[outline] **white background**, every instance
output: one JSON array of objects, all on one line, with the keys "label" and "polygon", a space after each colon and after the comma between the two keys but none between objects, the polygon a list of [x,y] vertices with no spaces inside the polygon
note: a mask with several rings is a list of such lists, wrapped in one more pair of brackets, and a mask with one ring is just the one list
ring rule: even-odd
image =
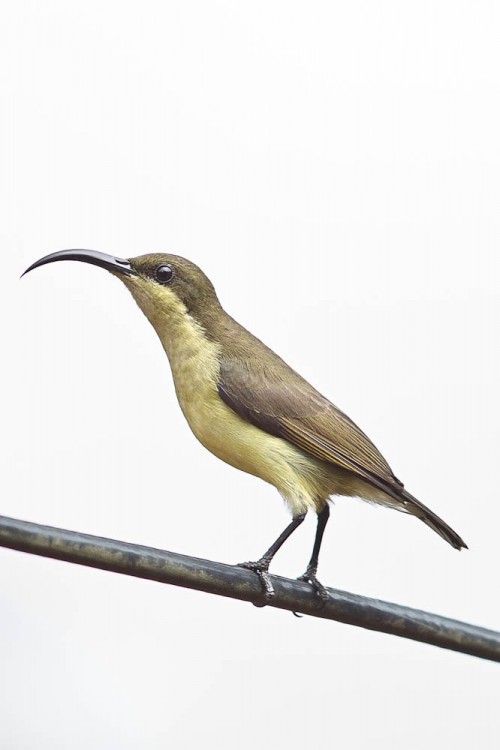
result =
[{"label": "white background", "polygon": [[[275,489],[222,464],[195,442],[178,408],[165,355],[152,329],[122,285],[103,271],[83,264],[48,265],[19,281],[19,274],[42,254],[69,247],[88,247],[126,257],[153,251],[178,252],[199,264],[212,279],[227,310],[350,414],[378,445],[406,486],[462,534],[471,550],[458,553],[415,519],[350,500],[337,500],[324,545],[319,576],[325,584],[499,628],[499,401],[500,9],[496,2],[81,2],[21,2],[5,5],[0,24],[0,146],[2,386],[1,514],[233,563],[259,556],[289,520]],[[330,745],[343,748],[497,747],[498,665],[328,621],[295,618],[290,614],[0,549],[0,746],[9,750],[57,748],[302,748]],[[273,571],[294,577],[304,571],[315,531],[312,517],[278,555]]]}]

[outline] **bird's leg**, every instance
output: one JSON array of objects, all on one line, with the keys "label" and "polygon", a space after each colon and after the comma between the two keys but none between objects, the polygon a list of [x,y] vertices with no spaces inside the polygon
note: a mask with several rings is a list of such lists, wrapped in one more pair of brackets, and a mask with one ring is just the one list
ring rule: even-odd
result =
[{"label": "bird's leg", "polygon": [[324,604],[328,600],[329,596],[325,587],[318,581],[317,576],[319,553],[326,525],[329,519],[330,511],[329,506],[327,503],[318,515],[317,528],[312,555],[306,571],[298,580],[304,581],[310,583],[316,591],[318,596]]},{"label": "bird's leg", "polygon": [[269,576],[269,567],[270,563],[277,552],[284,543],[295,530],[304,520],[306,513],[303,513],[294,517],[291,522],[260,559],[254,562],[248,562],[240,563],[239,566],[253,571],[258,574],[261,582],[266,603],[270,601],[275,592]]}]

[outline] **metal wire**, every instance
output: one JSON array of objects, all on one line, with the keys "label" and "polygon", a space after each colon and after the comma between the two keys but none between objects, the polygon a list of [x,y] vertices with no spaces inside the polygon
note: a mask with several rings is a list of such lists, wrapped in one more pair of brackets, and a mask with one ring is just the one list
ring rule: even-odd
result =
[{"label": "metal wire", "polygon": [[[238,599],[260,605],[262,601],[260,582],[255,574],[242,568],[147,547],[0,516],[0,545],[11,549],[123,574],[189,588],[217,595]],[[329,588],[330,599],[323,607],[308,584],[276,576],[271,576],[275,594],[269,606],[333,620],[414,640],[494,661],[500,661],[500,633],[426,612]]]}]

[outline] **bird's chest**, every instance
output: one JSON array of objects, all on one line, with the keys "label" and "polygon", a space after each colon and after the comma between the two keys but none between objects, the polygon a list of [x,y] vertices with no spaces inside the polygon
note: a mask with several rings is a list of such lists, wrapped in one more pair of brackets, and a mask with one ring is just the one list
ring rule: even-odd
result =
[{"label": "bird's chest", "polygon": [[222,460],[244,471],[267,479],[268,472],[263,465],[268,463],[273,455],[273,445],[276,439],[266,435],[240,417],[221,400],[217,388],[220,370],[220,358],[217,346],[203,337],[194,335],[178,338],[175,345],[171,345],[167,351],[169,357],[179,404],[191,429],[200,442],[210,451]]},{"label": "bird's chest", "polygon": [[177,397],[182,410],[191,428],[197,437],[205,444],[210,436],[217,407],[217,384],[219,367],[218,362],[213,352],[205,351],[192,352],[184,346],[182,351],[177,356],[170,359]]},{"label": "bird's chest", "polygon": [[194,326],[187,326],[181,335],[170,341],[167,351],[172,371],[177,397],[184,415],[191,429],[200,442],[209,450],[223,460],[230,462],[236,429],[235,421],[239,418],[221,400],[217,390],[220,368],[220,358],[218,346],[210,341]]}]

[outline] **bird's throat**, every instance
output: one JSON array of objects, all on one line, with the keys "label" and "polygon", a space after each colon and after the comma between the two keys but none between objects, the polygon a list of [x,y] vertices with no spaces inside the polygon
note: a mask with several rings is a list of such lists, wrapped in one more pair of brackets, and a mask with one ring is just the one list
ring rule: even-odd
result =
[{"label": "bird's throat", "polygon": [[202,326],[189,313],[182,301],[168,289],[141,284],[127,279],[125,282],[136,301],[158,334],[169,360],[179,403],[185,416],[193,431],[203,443],[202,423],[211,419],[207,412],[218,397],[217,387],[220,368],[220,346],[208,338]]}]

